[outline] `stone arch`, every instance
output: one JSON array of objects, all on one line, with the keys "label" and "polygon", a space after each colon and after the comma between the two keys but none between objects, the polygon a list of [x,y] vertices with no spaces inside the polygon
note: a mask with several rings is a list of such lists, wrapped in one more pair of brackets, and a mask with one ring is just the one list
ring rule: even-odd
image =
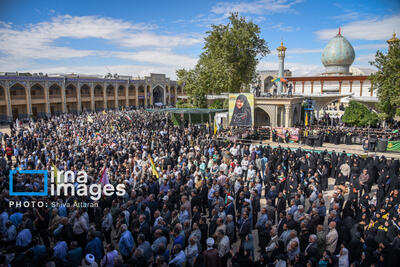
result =
[{"label": "stone arch", "polygon": [[124,85],[120,85],[119,84],[117,93],[118,101],[118,107],[122,107],[126,106],[126,97],[125,93],[126,91],[126,87]]},{"label": "stone arch", "polygon": [[129,85],[128,88],[128,106],[136,106],[136,86],[134,85]]},{"label": "stone arch", "polygon": [[[65,93],[67,100],[67,102],[69,101],[73,102],[72,101],[76,102],[77,101],[76,97],[77,99],[77,91],[76,86],[72,84],[68,84],[65,89]],[[70,100],[67,99],[69,99],[70,97]]]},{"label": "stone arch", "polygon": [[121,84],[118,88],[118,96],[121,97],[125,98],[125,89],[126,87],[122,85]]},{"label": "stone arch", "polygon": [[61,87],[57,84],[52,84],[49,88],[49,98],[52,99],[59,99],[61,101],[62,94],[61,93]]},{"label": "stone arch", "polygon": [[32,114],[35,117],[45,117],[46,113],[46,105],[43,101],[45,98],[45,91],[44,87],[40,84],[36,83],[30,88],[31,92],[31,96]]},{"label": "stone arch", "polygon": [[114,97],[114,91],[115,89],[113,85],[108,85],[106,89],[106,92],[107,98],[112,97]]},{"label": "stone arch", "polygon": [[255,126],[270,126],[271,124],[271,117],[269,113],[263,109],[259,107],[256,107],[254,110],[254,122]]},{"label": "stone arch", "polygon": [[49,90],[50,111],[51,114],[56,115],[61,114],[62,112],[62,99],[61,88],[58,84],[54,83],[55,84],[50,85]]},{"label": "stone arch", "polygon": [[83,84],[80,89],[81,89],[81,96],[82,98],[86,97],[90,97],[90,88],[87,84]]},{"label": "stone arch", "polygon": [[38,83],[36,83],[30,88],[31,92],[31,99],[44,99],[45,97],[44,87],[40,84]]},{"label": "stone arch", "polygon": [[77,112],[78,109],[77,104],[77,89],[75,85],[73,84],[68,84],[65,89],[66,101],[67,102],[66,104],[67,112],[71,112],[73,113]]},{"label": "stone arch", "polygon": [[21,99],[26,100],[26,90],[25,86],[24,86],[19,83],[15,83],[15,84],[11,86],[9,90],[10,90],[10,94],[11,100],[19,100]]},{"label": "stone arch", "polygon": [[103,88],[102,86],[98,84],[99,85],[96,85],[94,89],[94,93],[95,97],[103,97]]},{"label": "stone arch", "polygon": [[165,90],[162,86],[158,85],[152,89],[153,99],[153,105],[164,105],[164,98]]},{"label": "stone arch", "polygon": [[116,90],[114,86],[110,84],[106,87],[107,103],[107,108],[115,108],[115,90]]},{"label": "stone arch", "polygon": [[274,84],[271,80],[275,79],[271,76],[268,76],[268,77],[264,79],[264,88],[263,88],[265,93],[271,93],[272,95],[273,91],[273,86]]},{"label": "stone arch", "polygon": [[103,88],[100,84],[96,84],[98,85],[95,85],[94,90],[95,108],[95,110],[102,110],[104,107],[104,95]]},{"label": "stone arch", "polygon": [[138,104],[140,107],[144,107],[145,105],[145,89],[144,85],[139,85],[138,88]]},{"label": "stone arch", "polygon": [[129,97],[135,96],[136,94],[136,87],[135,85],[131,85],[128,87],[128,91]]},{"label": "stone arch", "polygon": [[1,85],[0,87],[0,120],[6,120],[7,118],[7,103],[5,97],[5,90]]},{"label": "stone arch", "polygon": [[16,83],[11,86],[9,90],[10,94],[10,97],[12,108],[13,119],[20,118],[27,118],[28,116],[27,108],[27,104],[26,87],[19,83]]},{"label": "stone arch", "polygon": [[81,110],[85,111],[90,110],[91,110],[91,90],[88,84],[83,84],[80,89],[81,91]]}]

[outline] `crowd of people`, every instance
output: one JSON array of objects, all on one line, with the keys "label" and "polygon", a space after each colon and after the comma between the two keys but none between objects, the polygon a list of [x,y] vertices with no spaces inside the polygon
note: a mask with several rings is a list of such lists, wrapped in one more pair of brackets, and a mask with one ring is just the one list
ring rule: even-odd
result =
[{"label": "crowd of people", "polygon": [[[0,185],[2,202],[0,208],[0,266],[178,266],[204,266],[208,267],[243,266],[388,266],[400,261],[400,226],[399,161],[382,157],[367,157],[324,151],[320,153],[258,144],[245,144],[222,138],[214,138],[212,131],[204,125],[183,127],[173,126],[165,113],[150,113],[143,110],[124,110],[75,115],[67,114],[14,127],[11,134],[3,134],[0,150]],[[51,195],[46,197],[10,195],[9,191],[34,193],[43,191],[43,176],[15,172],[11,189],[9,173],[17,168],[24,170],[35,170],[87,172],[87,185],[125,185],[124,195],[103,195],[96,201],[89,196]],[[41,201],[47,204],[41,207],[33,206]],[[18,200],[31,206],[17,205]]]}]

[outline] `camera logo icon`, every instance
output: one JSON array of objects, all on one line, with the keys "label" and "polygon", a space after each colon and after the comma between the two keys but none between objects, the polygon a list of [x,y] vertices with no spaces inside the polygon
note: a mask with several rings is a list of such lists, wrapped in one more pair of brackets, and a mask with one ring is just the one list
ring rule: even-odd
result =
[{"label": "camera logo icon", "polygon": [[[18,168],[14,169],[16,170],[11,170],[9,176],[9,195],[12,196],[48,196],[48,171],[46,170],[21,170]],[[42,192],[14,192],[13,185],[13,176],[19,173],[21,174],[32,175],[43,175],[44,187],[44,191]]]}]

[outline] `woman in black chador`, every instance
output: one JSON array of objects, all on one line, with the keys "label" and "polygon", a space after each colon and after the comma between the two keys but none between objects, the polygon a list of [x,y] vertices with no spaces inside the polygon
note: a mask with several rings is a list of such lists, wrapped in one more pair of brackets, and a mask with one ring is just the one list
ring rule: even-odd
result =
[{"label": "woman in black chador", "polygon": [[231,126],[251,126],[252,124],[252,119],[251,108],[247,98],[245,95],[239,95],[236,100],[235,106],[231,120],[230,125]]}]

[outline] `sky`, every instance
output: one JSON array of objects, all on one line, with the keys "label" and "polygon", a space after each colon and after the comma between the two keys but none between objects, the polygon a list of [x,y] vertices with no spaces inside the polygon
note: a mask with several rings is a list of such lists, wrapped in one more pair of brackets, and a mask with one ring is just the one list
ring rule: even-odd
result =
[{"label": "sky", "polygon": [[355,49],[356,57],[353,66],[371,68],[369,61],[373,60],[377,50],[387,51],[386,41],[396,31],[400,36],[400,0],[354,0],[350,1],[292,0],[240,0],[236,1],[186,0],[141,1],[63,0],[0,0],[0,72],[28,72],[97,74],[104,75],[108,73],[141,77],[154,73],[164,73],[172,79],[176,78],[175,71],[180,68],[192,68],[196,63],[202,51],[206,34],[212,24],[225,24],[230,13],[236,12],[259,25],[262,37],[267,41],[271,53],[260,60],[257,70],[276,70],[278,66],[276,50],[282,40],[287,49],[284,69],[290,69],[295,76],[309,76],[323,72],[321,57],[322,51],[331,38],[335,36],[341,26],[342,35],[348,39]]}]

